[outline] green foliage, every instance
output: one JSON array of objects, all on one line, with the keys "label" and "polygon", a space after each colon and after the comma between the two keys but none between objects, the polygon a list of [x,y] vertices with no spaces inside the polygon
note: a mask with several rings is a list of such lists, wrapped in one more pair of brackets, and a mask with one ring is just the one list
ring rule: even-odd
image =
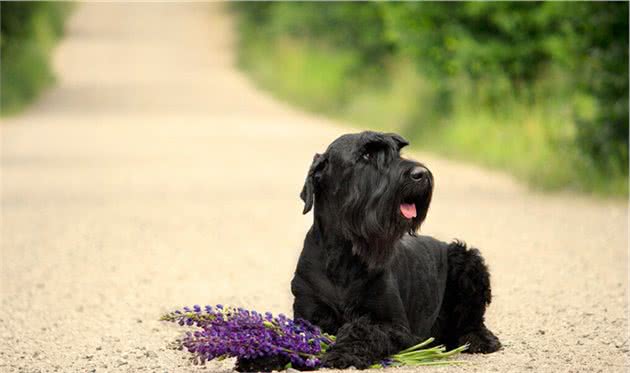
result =
[{"label": "green foliage", "polygon": [[0,104],[0,114],[7,114],[14,113],[37,97],[40,91],[55,80],[49,64],[50,53],[55,43],[62,34],[64,21],[70,10],[70,3],[34,2],[4,2],[0,4],[1,19],[0,28],[0,51],[2,60],[0,66],[1,77]]},{"label": "green foliage", "polygon": [[443,3],[416,2],[390,4],[386,9],[385,16],[388,21],[390,35],[405,52],[413,56],[421,68],[440,77],[448,75],[465,74],[472,78],[489,77],[500,75],[505,75],[515,83],[532,80],[550,58],[549,53],[541,44],[550,28],[545,19],[539,16],[540,6],[535,3],[497,2]]},{"label": "green foliage", "polygon": [[276,92],[279,96],[313,110],[339,116],[376,128],[402,131],[424,146],[451,155],[506,169],[537,186],[548,188],[566,188],[610,194],[627,194],[628,162],[628,3],[566,2],[449,2],[279,3],[238,3],[233,6],[239,18],[241,64],[263,86]]},{"label": "green foliage", "polygon": [[[621,3],[605,3],[594,6],[585,3],[573,4],[577,8],[571,12],[572,18],[571,28],[566,31],[574,42],[570,47],[571,54],[576,56],[575,61],[566,64],[573,69],[576,82],[576,88],[588,99],[592,99],[594,107],[589,110],[578,106],[576,111],[577,137],[578,146],[590,156],[594,166],[606,168],[613,172],[618,168],[624,169],[627,175],[628,165],[628,65],[628,2]],[[567,11],[567,5],[559,11]]]},{"label": "green foliage", "polygon": [[[273,87],[277,95],[314,111],[335,114],[339,108],[344,105],[351,96],[355,83],[354,79],[343,79],[339,78],[348,76],[355,67],[353,62],[357,59],[352,53],[344,51],[335,52],[320,48],[315,49],[303,54],[300,46],[289,39],[276,42],[273,49],[267,49],[261,44],[248,49],[249,60],[256,60],[255,64],[249,65],[249,70],[256,75],[261,85],[269,88]],[[277,79],[278,69],[282,70],[286,79]]]}]

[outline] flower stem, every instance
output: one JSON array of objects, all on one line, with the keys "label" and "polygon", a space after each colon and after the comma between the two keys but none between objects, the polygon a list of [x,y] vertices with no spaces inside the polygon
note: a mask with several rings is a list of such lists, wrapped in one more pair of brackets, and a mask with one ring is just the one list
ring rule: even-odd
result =
[{"label": "flower stem", "polygon": [[431,337],[424,341],[419,343],[419,344],[413,346],[399,352],[399,354],[401,354],[415,350],[416,350],[425,346],[433,342],[434,340],[435,339]]}]

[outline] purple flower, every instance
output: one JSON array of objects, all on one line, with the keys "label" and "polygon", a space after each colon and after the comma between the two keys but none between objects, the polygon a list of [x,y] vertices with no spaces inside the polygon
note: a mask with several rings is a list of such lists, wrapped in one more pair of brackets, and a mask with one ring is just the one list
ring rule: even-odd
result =
[{"label": "purple flower", "polygon": [[[191,353],[195,362],[200,363],[217,358],[232,357],[239,359],[274,358],[276,362],[289,361],[297,369],[313,369],[320,366],[319,356],[334,342],[334,338],[323,334],[319,328],[302,319],[293,320],[280,313],[276,318],[269,312],[262,314],[240,308],[225,307],[218,304],[214,309],[208,305],[202,309],[198,304],[191,309],[185,306],[182,311],[174,311],[163,316],[162,320],[176,322],[182,325],[195,325],[198,329],[193,332],[187,332],[180,341],[181,345]],[[278,370],[284,366],[276,366]]]}]

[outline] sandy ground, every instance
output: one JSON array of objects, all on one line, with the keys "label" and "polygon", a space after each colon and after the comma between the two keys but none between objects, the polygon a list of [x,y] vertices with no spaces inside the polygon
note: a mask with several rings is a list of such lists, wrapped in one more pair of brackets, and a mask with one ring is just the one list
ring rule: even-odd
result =
[{"label": "sandy ground", "polygon": [[[2,121],[2,244],[0,336],[0,371],[7,372],[129,372],[230,371],[233,362],[215,363],[202,368],[191,366],[185,353],[166,349],[180,329],[157,321],[161,313],[183,305],[224,303],[277,312],[291,313],[289,282],[311,216],[302,216],[298,194],[312,155],[349,128],[293,109],[256,90],[235,67],[230,20],[218,5],[188,4],[81,4],[70,21],[68,35],[57,50],[55,61],[59,83],[23,115]],[[437,178],[437,190],[424,232],[445,239],[459,237],[482,249],[492,270],[495,297],[486,322],[504,342],[504,351],[484,356],[464,356],[471,363],[459,367],[408,369],[403,371],[507,371],[610,372],[628,369],[627,273],[627,209],[624,203],[595,200],[566,194],[549,196],[530,192],[505,176],[422,153],[413,155],[429,164]]]}]

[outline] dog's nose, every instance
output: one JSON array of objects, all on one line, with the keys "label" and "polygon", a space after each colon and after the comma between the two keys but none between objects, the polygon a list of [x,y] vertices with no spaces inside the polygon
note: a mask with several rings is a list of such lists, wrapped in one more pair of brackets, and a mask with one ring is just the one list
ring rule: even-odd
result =
[{"label": "dog's nose", "polygon": [[429,172],[427,168],[421,166],[417,166],[411,170],[410,177],[415,181],[419,182],[428,177]]}]

